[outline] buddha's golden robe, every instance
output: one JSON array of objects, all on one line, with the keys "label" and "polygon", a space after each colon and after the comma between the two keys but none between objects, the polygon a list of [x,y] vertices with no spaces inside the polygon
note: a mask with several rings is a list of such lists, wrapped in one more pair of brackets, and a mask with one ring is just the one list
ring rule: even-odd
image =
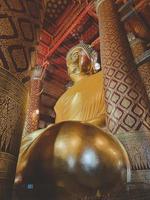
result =
[{"label": "buddha's golden robe", "polygon": [[[102,128],[105,128],[105,110],[104,99],[103,80],[103,76],[102,72],[98,72],[97,74],[87,76],[77,82],[63,94],[57,102],[55,106],[56,116],[56,120],[55,122],[56,124],[63,121],[78,121],[90,123],[94,125],[98,126]],[[32,133],[28,135],[23,138],[19,157],[19,163],[17,167],[17,174],[23,174],[26,169],[27,164],[29,159],[36,144],[40,139],[44,133],[47,133],[47,131],[53,132],[53,128],[55,127],[55,124],[51,124],[51,125],[44,129],[39,130]]]},{"label": "buddha's golden robe", "polygon": [[103,80],[103,76],[102,72],[95,73],[97,74],[87,76],[77,82],[70,88],[65,92],[57,102],[55,106],[56,118],[56,123],[58,122],[71,120],[75,121],[90,122],[99,120],[103,118],[105,118],[105,110],[104,99]]}]

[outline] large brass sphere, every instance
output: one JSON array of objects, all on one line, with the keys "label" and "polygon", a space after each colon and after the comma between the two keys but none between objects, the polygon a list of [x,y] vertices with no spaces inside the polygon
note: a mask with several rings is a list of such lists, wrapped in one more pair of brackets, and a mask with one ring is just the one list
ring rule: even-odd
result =
[{"label": "large brass sphere", "polygon": [[121,145],[116,138],[104,132],[100,129],[94,126],[89,124],[85,124],[78,122],[65,122],[61,124],[54,145],[54,157],[53,164],[57,183],[65,187],[69,191],[73,193],[77,193],[82,195],[94,193],[97,189],[102,193],[109,193],[118,188],[122,185],[127,182],[127,173],[129,170],[129,163],[127,155],[125,151]]},{"label": "large brass sphere", "polygon": [[[19,160],[17,171],[21,174],[23,178],[26,182],[41,183],[45,181],[46,184],[53,184],[62,188],[73,194],[77,193],[79,195],[90,195],[94,193],[98,190],[102,193],[106,194],[118,189],[122,185],[127,182],[127,178],[129,169],[130,168],[127,154],[123,147],[115,137],[106,133],[97,127],[92,125],[83,123],[70,121],[71,122],[62,122],[55,125],[46,130],[42,135],[27,148],[25,148],[26,143],[24,141],[20,155],[23,155]],[[28,150],[23,152],[23,148]]]}]

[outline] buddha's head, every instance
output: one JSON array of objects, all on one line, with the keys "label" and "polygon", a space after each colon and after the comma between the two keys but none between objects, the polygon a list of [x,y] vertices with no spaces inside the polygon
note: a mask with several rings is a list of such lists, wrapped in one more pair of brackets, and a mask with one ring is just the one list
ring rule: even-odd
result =
[{"label": "buddha's head", "polygon": [[70,50],[67,55],[66,59],[68,71],[68,73],[71,79],[75,82],[82,79],[84,77],[88,75],[90,75],[96,73],[95,64],[96,66],[97,60],[97,52],[89,45],[82,42],[81,43],[77,45],[70,49]]}]

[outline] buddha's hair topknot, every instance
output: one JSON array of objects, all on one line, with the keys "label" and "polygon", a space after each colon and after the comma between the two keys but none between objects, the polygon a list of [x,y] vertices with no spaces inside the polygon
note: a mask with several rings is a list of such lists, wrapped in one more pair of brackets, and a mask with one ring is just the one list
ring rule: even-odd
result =
[{"label": "buddha's hair topknot", "polygon": [[98,58],[97,53],[94,49],[93,49],[91,45],[87,44],[85,44],[82,40],[79,44],[70,49],[68,53],[67,54],[66,59],[70,56],[73,50],[80,48],[84,50],[86,52],[89,57],[93,58],[93,59],[96,63],[97,59],[97,56]]}]

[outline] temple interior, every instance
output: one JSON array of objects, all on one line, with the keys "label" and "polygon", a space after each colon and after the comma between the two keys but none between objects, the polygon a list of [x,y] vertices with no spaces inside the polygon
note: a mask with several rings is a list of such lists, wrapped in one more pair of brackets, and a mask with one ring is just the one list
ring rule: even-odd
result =
[{"label": "temple interior", "polygon": [[150,200],[150,0],[0,0],[0,200]]}]

